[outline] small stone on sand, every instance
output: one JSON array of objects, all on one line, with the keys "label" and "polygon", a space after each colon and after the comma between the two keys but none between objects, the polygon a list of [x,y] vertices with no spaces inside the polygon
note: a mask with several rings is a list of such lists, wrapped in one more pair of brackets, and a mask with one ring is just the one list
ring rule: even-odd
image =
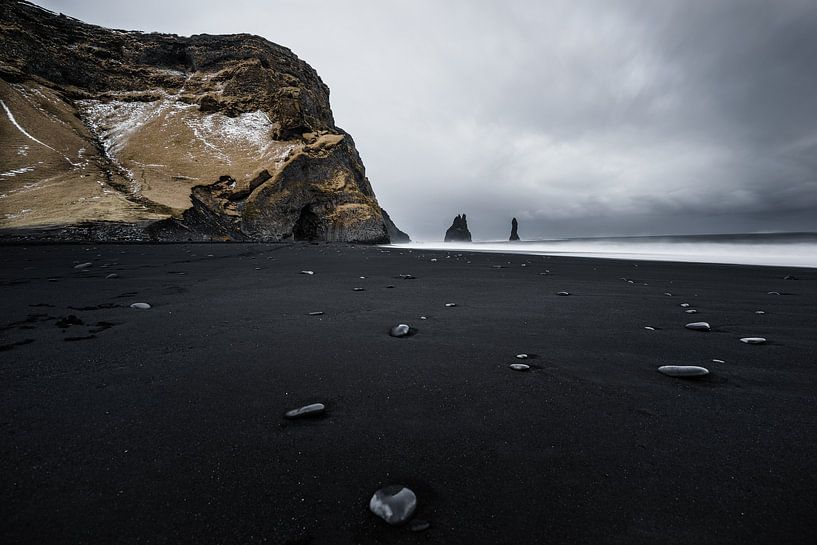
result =
[{"label": "small stone on sand", "polygon": [[686,312],[684,313],[691,314],[697,313],[697,310],[693,309],[689,309],[684,311]]},{"label": "small stone on sand", "polygon": [[375,492],[370,501],[369,508],[373,513],[392,525],[400,525],[406,523],[411,517],[416,509],[417,499],[415,493],[410,489],[401,485],[391,485],[380,489]]},{"label": "small stone on sand", "polygon": [[527,354],[521,353],[523,354],[517,354],[515,357],[518,359],[526,359],[528,358],[528,354]]},{"label": "small stone on sand", "polygon": [[693,322],[685,324],[685,328],[692,330],[699,331],[710,331],[711,329],[709,322]]},{"label": "small stone on sand", "polygon": [[75,265],[73,268],[76,269],[80,270],[88,268],[92,266],[92,263],[90,262],[85,262],[87,263],[83,263]]},{"label": "small stone on sand", "polygon": [[118,274],[114,273],[111,273],[107,275],[106,274],[105,279],[114,279],[119,277]]},{"label": "small stone on sand", "polygon": [[361,291],[365,291],[365,288],[359,287],[354,287],[353,290],[354,291],[358,292]]},{"label": "small stone on sand", "polygon": [[668,296],[672,296],[672,293],[668,292],[665,292],[664,295]]},{"label": "small stone on sand", "polygon": [[698,377],[708,375],[709,371],[705,368],[697,366],[683,366],[670,365],[666,366],[662,366],[658,368],[659,372],[668,376],[677,377]]},{"label": "small stone on sand", "polygon": [[151,307],[151,305],[147,303],[142,302],[138,302],[130,305],[130,308],[136,309],[140,309],[144,310],[152,308]]},{"label": "small stone on sand", "polygon": [[301,273],[300,274],[310,275],[314,275],[314,272],[310,270],[303,270],[299,272]]},{"label": "small stone on sand", "polygon": [[759,310],[754,312],[756,313],[754,314],[761,315],[765,314],[765,311]]},{"label": "small stone on sand", "polygon": [[526,371],[530,369],[530,366],[526,364],[520,363],[514,363],[509,365],[510,368],[514,370],[521,371]]},{"label": "small stone on sand", "polygon": [[716,359],[712,359],[712,362],[717,363],[725,363],[725,361],[724,360]]},{"label": "small stone on sand", "polygon": [[290,410],[285,413],[285,416],[289,419],[310,416],[316,416],[325,412],[325,405],[322,403],[315,403]]},{"label": "small stone on sand", "polygon": [[683,303],[679,305],[682,306],[680,307],[686,308],[690,307],[690,304],[688,303]]},{"label": "small stone on sand", "polygon": [[317,311],[313,312],[311,312],[310,311],[309,316],[317,316],[324,315],[324,312],[322,311]]},{"label": "small stone on sand", "polygon": [[445,303],[445,307],[453,307],[457,306],[456,303]]},{"label": "small stone on sand", "polygon": [[781,295],[780,292],[774,291],[772,291],[767,293],[769,295]]},{"label": "small stone on sand", "polygon": [[655,331],[655,328],[650,326],[645,326],[644,329],[651,331]]},{"label": "small stone on sand", "polygon": [[766,339],[761,337],[747,337],[745,338],[741,338],[740,341],[747,344],[762,344],[766,343]]},{"label": "small stone on sand", "polygon": [[389,336],[398,337],[403,337],[409,335],[411,329],[409,325],[403,324],[398,324],[390,329]]},{"label": "small stone on sand", "polygon": [[570,293],[565,291],[564,291],[557,292],[557,295],[562,296],[569,296],[570,294]]}]

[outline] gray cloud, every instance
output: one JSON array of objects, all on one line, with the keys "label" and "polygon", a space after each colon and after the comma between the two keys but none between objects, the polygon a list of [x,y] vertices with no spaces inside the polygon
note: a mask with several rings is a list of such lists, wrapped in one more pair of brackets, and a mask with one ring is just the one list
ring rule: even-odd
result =
[{"label": "gray cloud", "polygon": [[817,5],[811,0],[585,1],[511,2],[448,0],[322,2],[315,0],[198,2],[42,1],[38,4],[100,25],[184,34],[252,32],[288,47],[316,68],[331,89],[336,122],[354,136],[380,201],[400,226],[419,239],[440,239],[454,214],[465,210],[476,239],[507,237],[511,216],[519,217],[522,236],[725,232],[767,230],[817,230]]}]

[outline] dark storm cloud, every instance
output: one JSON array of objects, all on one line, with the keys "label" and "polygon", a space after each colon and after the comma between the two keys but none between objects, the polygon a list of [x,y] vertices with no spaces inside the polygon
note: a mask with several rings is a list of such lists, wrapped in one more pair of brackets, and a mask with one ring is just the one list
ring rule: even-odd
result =
[{"label": "dark storm cloud", "polygon": [[44,6],[102,25],[180,33],[252,32],[289,47],[315,67],[332,90],[332,104],[338,124],[353,134],[380,200],[400,226],[419,239],[439,239],[455,213],[466,211],[476,238],[506,237],[511,216],[519,217],[522,236],[817,229],[817,2],[801,0],[513,2],[464,1],[313,1],[158,2],[147,0],[139,3],[113,1],[39,2]]}]

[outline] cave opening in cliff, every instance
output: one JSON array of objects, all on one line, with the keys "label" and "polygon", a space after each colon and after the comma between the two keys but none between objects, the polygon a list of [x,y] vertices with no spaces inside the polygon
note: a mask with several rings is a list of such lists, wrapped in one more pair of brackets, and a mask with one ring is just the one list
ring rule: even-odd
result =
[{"label": "cave opening in cliff", "polygon": [[297,241],[313,241],[319,238],[320,219],[312,210],[311,205],[307,205],[302,208],[299,216],[293,228],[293,238]]}]

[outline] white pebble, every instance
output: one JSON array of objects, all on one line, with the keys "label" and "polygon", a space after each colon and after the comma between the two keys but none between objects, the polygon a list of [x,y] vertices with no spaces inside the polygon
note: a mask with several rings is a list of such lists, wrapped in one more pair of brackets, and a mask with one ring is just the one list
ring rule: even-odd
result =
[{"label": "white pebble", "polygon": [[740,341],[747,344],[762,344],[766,343],[766,339],[762,337],[747,337],[745,338],[741,338]]},{"label": "white pebble", "polygon": [[698,377],[708,375],[709,371],[705,368],[697,366],[683,366],[670,365],[666,366],[662,366],[658,368],[659,372],[668,376],[677,377]]}]

